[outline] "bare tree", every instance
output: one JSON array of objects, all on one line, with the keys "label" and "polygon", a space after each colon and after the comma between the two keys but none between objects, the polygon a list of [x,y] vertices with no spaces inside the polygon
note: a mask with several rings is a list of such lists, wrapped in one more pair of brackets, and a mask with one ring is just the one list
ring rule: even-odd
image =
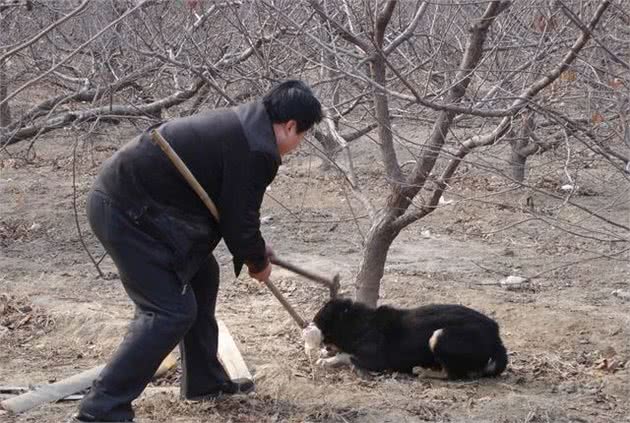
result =
[{"label": "bare tree", "polygon": [[[13,120],[0,131],[0,145],[6,146],[28,139],[32,142],[45,133],[99,118],[102,123],[115,123],[123,119],[159,120],[163,111],[179,107],[178,114],[192,113],[204,105],[211,107],[232,104],[266,89],[272,81],[281,77],[273,71],[275,64],[285,61],[275,50],[276,37],[282,36],[283,29],[269,26],[256,15],[256,4],[243,6],[240,1],[212,2],[134,2],[121,0],[107,3],[85,1],[72,9],[69,2],[60,2],[53,7],[36,3],[33,13],[43,22],[37,22],[42,28],[36,34],[4,54],[0,64],[14,58],[6,69],[9,89],[0,101],[0,108],[12,102],[28,103],[29,107],[13,114]],[[39,98],[44,86],[53,94],[37,102],[25,101],[28,97]],[[16,26],[21,25],[26,18],[20,14]],[[260,78],[265,71],[268,77]]]},{"label": "bare tree", "polygon": [[[150,121],[235,104],[263,92],[275,81],[297,77],[309,80],[324,101],[327,116],[313,134],[322,146],[322,154],[368,213],[369,225],[356,281],[356,298],[373,306],[377,301],[390,245],[404,229],[441,208],[442,194],[469,176],[462,168],[498,175],[511,189],[524,191],[527,202],[525,211],[541,222],[604,242],[629,242],[630,227],[579,201],[580,177],[585,155],[604,164],[608,172],[628,179],[630,148],[628,78],[628,9],[627,2],[606,0],[575,2],[531,0],[518,1],[427,1],[325,0],[189,1],[183,2],[119,0],[84,4],[34,2],[32,13],[2,14],[2,24],[17,28],[11,39],[1,42],[5,92],[0,90],[0,107],[11,105],[11,116],[0,127],[0,146],[7,148],[28,139],[31,147],[43,134],[69,127],[86,132],[85,121],[105,125],[140,119]],[[369,197],[348,145],[363,137],[377,144],[380,154],[379,172],[387,188],[385,195]],[[556,191],[539,188],[528,175],[529,158],[548,156],[549,173],[559,180]],[[562,218],[561,207],[572,207],[602,225],[596,230]],[[560,203],[553,215],[538,213],[532,202],[533,194],[544,195]]]},{"label": "bare tree", "polygon": [[[320,65],[328,69],[326,84],[337,84],[344,77],[346,89],[326,104],[342,125],[345,117],[335,113],[341,104],[357,101],[378,126],[375,142],[380,147],[384,177],[389,186],[389,193],[380,207],[366,197],[348,168],[348,180],[355,194],[369,212],[371,225],[364,243],[363,258],[356,281],[357,299],[371,305],[376,304],[389,246],[403,229],[438,209],[441,196],[453,181],[459,166],[473,150],[500,145],[504,139],[512,144],[511,180],[525,186],[526,157],[553,149],[568,135],[573,136],[586,128],[577,129],[579,121],[569,116],[549,118],[549,111],[568,100],[570,89],[576,90],[574,77],[576,61],[584,62],[581,54],[611,3],[603,0],[596,5],[586,4],[578,12],[558,1],[551,9],[542,2],[519,2],[518,6],[507,1],[454,3],[406,2],[387,1],[382,3],[341,1],[332,6],[326,2],[307,0],[303,14],[285,12],[269,1],[265,3],[281,22],[296,29],[309,25],[300,16],[315,13],[319,19],[316,29],[304,30],[304,56],[313,57],[312,50],[327,58]],[[426,141],[418,144],[411,143],[393,129],[392,118],[399,118],[408,122],[415,118],[409,110],[414,107],[433,123]],[[404,171],[398,157],[400,147],[411,152],[414,166],[410,171]],[[465,124],[485,119],[476,135],[460,138]],[[537,134],[543,130],[556,132],[543,142]],[[317,38],[309,34],[324,30],[330,31],[329,35]],[[608,153],[608,157],[627,163],[623,156]],[[598,141],[598,153],[605,153],[605,146]],[[583,23],[581,17],[591,14],[590,20]],[[573,122],[568,134],[566,122]],[[591,147],[598,137],[593,135]],[[336,125],[328,125],[332,132]]]}]

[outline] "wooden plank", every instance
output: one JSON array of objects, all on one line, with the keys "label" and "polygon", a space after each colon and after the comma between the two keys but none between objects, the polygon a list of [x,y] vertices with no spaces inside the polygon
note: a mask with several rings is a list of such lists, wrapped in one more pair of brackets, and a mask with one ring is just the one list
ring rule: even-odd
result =
[{"label": "wooden plank", "polygon": [[54,402],[83,390],[91,386],[93,380],[97,378],[104,366],[104,364],[93,368],[51,384],[43,385],[37,389],[0,402],[3,409],[16,413],[27,411],[42,404]]},{"label": "wooden plank", "polygon": [[166,373],[177,365],[177,356],[173,350],[166,356],[154,374],[154,378],[160,378],[166,374]]},{"label": "wooden plank", "polygon": [[246,378],[252,380],[252,376],[245,363],[239,350],[226,325],[222,321],[218,320],[219,333],[218,352],[218,357],[231,379]]},{"label": "wooden plank", "polygon": [[[57,401],[68,398],[79,399],[71,396],[91,386],[93,381],[97,378],[104,366],[105,365],[101,365],[52,384],[46,384],[20,395],[13,396],[0,402],[0,406],[6,410],[16,413],[24,412],[43,404]],[[163,361],[156,373],[155,377],[160,377],[177,364],[177,357],[172,351]]]},{"label": "wooden plank", "polygon": [[[0,406],[4,409],[16,413],[27,411],[43,404],[57,401],[90,387],[93,381],[97,378],[105,365],[101,365],[51,384],[44,385],[32,391],[1,401]],[[219,359],[232,379],[244,378],[253,379],[227,327],[222,321],[218,321],[219,333],[218,353]],[[172,352],[163,362],[160,369],[165,370],[175,365],[177,360]]]}]

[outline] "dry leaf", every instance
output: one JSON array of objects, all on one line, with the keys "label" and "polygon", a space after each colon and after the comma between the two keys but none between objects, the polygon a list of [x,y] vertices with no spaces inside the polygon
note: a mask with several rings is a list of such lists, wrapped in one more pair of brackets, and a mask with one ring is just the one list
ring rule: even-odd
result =
[{"label": "dry leaf", "polygon": [[575,81],[577,78],[577,76],[576,71],[572,70],[566,70],[561,74],[560,78],[562,81],[571,82]]},{"label": "dry leaf", "polygon": [[623,87],[624,85],[623,81],[619,78],[615,78],[609,81],[609,86],[614,89],[618,89]]},{"label": "dry leaf", "polygon": [[185,2],[187,7],[190,9],[196,9],[199,5],[200,1],[198,0],[186,0]]},{"label": "dry leaf", "polygon": [[29,322],[32,316],[33,315],[29,314],[27,315],[19,321],[15,327],[15,329],[19,328]]},{"label": "dry leaf", "polygon": [[544,15],[540,13],[534,18],[531,26],[534,31],[541,32],[551,32],[555,30],[557,25],[553,17],[549,18]]},{"label": "dry leaf", "polygon": [[595,363],[595,368],[602,371],[610,373],[615,373],[620,367],[620,363],[616,360],[614,359],[602,358]]},{"label": "dry leaf", "polygon": [[592,119],[591,119],[593,124],[598,124],[604,122],[605,119],[604,119],[603,115],[598,112],[594,112],[592,115]]}]

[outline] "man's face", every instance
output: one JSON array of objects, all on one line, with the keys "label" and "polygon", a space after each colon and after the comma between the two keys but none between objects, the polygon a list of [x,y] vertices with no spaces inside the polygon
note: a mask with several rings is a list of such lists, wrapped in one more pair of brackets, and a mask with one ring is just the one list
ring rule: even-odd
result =
[{"label": "man's face", "polygon": [[280,155],[283,156],[295,150],[300,144],[304,137],[305,132],[299,133],[298,131],[297,122],[294,120],[290,120],[286,122],[274,124],[274,130]]}]

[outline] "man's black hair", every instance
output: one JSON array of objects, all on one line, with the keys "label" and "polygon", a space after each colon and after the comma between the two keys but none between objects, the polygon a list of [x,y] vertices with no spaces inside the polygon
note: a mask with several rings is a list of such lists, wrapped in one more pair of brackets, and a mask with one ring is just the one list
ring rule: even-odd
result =
[{"label": "man's black hair", "polygon": [[315,124],[320,122],[322,118],[322,111],[320,103],[311,90],[303,81],[297,80],[287,80],[272,88],[263,98],[263,103],[270,118],[273,123],[282,123],[292,120],[296,120],[297,124],[297,129],[299,133],[305,132]]}]

